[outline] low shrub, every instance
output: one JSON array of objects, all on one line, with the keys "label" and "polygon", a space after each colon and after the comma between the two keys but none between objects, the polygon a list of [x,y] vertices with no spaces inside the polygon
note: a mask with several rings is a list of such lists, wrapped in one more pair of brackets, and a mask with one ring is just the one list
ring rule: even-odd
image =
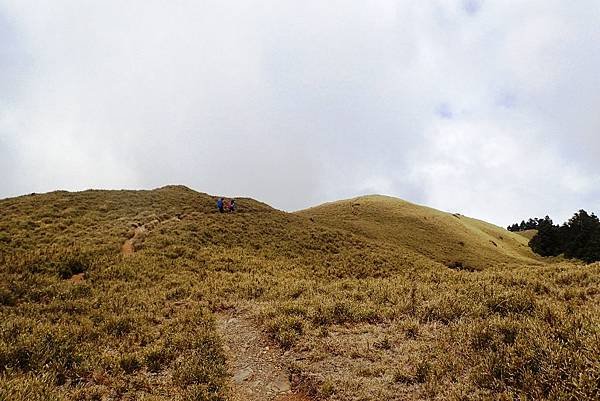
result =
[{"label": "low shrub", "polygon": [[272,320],[267,323],[267,332],[271,338],[277,342],[282,347],[285,349],[289,349],[297,342],[304,331],[304,322],[302,318],[295,316],[281,316]]}]

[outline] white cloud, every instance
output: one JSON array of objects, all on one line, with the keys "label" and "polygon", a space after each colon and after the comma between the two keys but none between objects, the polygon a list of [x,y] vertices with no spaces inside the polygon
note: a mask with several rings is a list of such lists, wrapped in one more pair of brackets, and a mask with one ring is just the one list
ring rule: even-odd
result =
[{"label": "white cloud", "polygon": [[0,183],[0,196],[61,188],[114,187],[149,187],[180,182],[205,192],[254,196],[281,208],[294,209],[367,191],[389,194],[505,224],[534,215],[549,213],[562,218],[581,207],[593,209],[597,205],[600,140],[600,118],[594,107],[600,102],[600,53],[597,44],[600,39],[600,4],[592,0],[572,4],[561,1],[492,2],[475,0],[320,2],[251,1],[235,3],[180,1],[89,2],[61,0],[46,3],[0,0],[0,65],[6,72],[0,79],[0,157],[7,172]]},{"label": "white cloud", "polygon": [[591,180],[572,166],[566,166],[562,157],[551,150],[538,145],[544,141],[538,133],[519,130],[486,121],[471,121],[467,122],[443,120],[431,127],[422,146],[414,156],[415,178],[424,185],[426,198],[433,207],[460,212],[492,221],[509,222],[519,216],[542,216],[552,210],[556,217],[564,219],[575,210],[572,201],[579,193],[592,190]]}]

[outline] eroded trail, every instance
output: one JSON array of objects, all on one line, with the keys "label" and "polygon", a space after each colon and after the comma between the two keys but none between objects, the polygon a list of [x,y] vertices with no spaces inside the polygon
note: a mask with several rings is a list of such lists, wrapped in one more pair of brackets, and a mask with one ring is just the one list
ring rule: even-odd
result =
[{"label": "eroded trail", "polygon": [[147,232],[145,225],[135,227],[133,236],[124,242],[121,249],[124,256],[128,256],[133,254],[135,252],[136,244],[142,241],[145,236]]},{"label": "eroded trail", "polygon": [[179,222],[184,215],[178,215],[169,219],[161,221],[157,219],[155,219],[145,224],[134,224],[134,228],[133,235],[123,243],[121,250],[122,255],[127,256],[131,255],[137,251],[146,237],[150,231],[158,225],[167,222],[172,221]]},{"label": "eroded trail", "polygon": [[250,318],[242,313],[233,312],[217,315],[217,327],[224,342],[224,347],[228,360],[229,370],[231,375],[232,401],[303,401],[309,399],[301,395],[292,393],[290,375],[284,365],[282,351],[268,342],[264,335]]}]

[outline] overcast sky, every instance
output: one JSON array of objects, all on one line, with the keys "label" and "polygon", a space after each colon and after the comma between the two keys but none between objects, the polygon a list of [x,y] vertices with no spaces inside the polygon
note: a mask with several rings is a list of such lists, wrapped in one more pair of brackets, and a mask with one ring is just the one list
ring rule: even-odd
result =
[{"label": "overcast sky", "polygon": [[387,194],[448,211],[458,212],[502,225],[525,218],[548,214],[560,222],[582,207],[600,213],[600,2],[596,0],[489,0],[319,1],[77,0],[0,0],[0,197],[58,189],[77,190],[92,188],[152,188],[168,184],[183,184],[205,193],[255,197],[283,210],[295,210],[332,200],[370,193]]}]

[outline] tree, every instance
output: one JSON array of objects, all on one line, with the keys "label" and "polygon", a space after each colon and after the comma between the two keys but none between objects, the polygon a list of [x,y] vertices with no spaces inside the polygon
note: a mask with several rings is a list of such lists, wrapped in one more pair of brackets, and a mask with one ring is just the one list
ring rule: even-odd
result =
[{"label": "tree", "polygon": [[[520,224],[516,223],[507,227],[508,230],[513,232],[537,229],[542,221],[546,220],[545,219],[535,218],[530,218],[528,221],[522,220]],[[548,218],[548,216],[545,217]]]},{"label": "tree", "polygon": [[556,256],[562,254],[567,258],[576,258],[589,263],[597,261],[600,261],[600,219],[593,214],[588,214],[585,210],[580,210],[567,222],[560,226],[554,224],[551,219],[547,216],[543,219],[530,219],[527,223],[523,222],[519,227],[524,226],[529,227],[535,224],[538,232],[532,239],[529,244],[533,251],[543,256]]},{"label": "tree", "polygon": [[600,227],[596,227],[584,249],[582,254],[581,259],[588,263],[591,263],[596,261],[600,261]]},{"label": "tree", "polygon": [[587,261],[600,260],[600,258],[594,257],[595,252],[595,244],[598,242],[600,233],[600,220],[592,213],[591,215],[583,210],[579,210],[563,227],[563,241],[565,245],[565,257],[570,258],[576,258]]},{"label": "tree", "polygon": [[516,224],[511,225],[507,227],[507,230],[514,232],[520,231],[519,225],[515,223]]},{"label": "tree", "polygon": [[560,231],[559,226],[553,224],[552,220],[548,215],[543,219],[537,219],[537,228],[538,232],[531,240],[529,244],[533,251],[543,256],[556,256],[562,253],[562,247],[559,230]]}]

